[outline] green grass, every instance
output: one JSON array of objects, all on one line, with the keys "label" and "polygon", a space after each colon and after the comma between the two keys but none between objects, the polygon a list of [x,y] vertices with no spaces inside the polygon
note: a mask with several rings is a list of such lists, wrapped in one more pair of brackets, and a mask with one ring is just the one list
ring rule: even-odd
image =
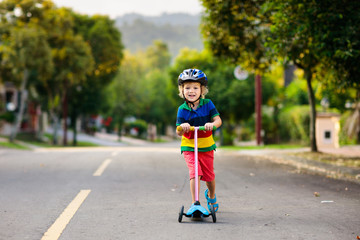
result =
[{"label": "green grass", "polygon": [[[100,146],[100,145],[90,142],[78,141],[77,144],[76,148],[77,147],[95,147]],[[73,145],[68,145],[71,146]]]},{"label": "green grass", "polygon": [[[34,134],[28,133],[20,133],[16,138],[15,142],[13,143],[9,142],[7,136],[0,136],[1,137],[5,139],[4,141],[0,141],[0,147],[6,148],[19,149],[27,150],[31,149],[31,148],[21,143],[22,142],[26,144],[33,145],[37,147],[47,148],[56,147],[63,147],[60,141],[58,145],[54,145],[48,142],[41,141],[35,138]],[[99,146],[99,145],[89,142],[79,141],[77,142],[77,146],[72,146],[72,141],[68,141],[68,145],[65,147],[94,147]],[[46,134],[45,136],[49,139],[51,139],[51,135]]]},{"label": "green grass", "polygon": [[15,149],[24,150],[29,150],[31,149],[27,147],[18,143],[13,143],[6,141],[0,141],[0,147],[7,148]]},{"label": "green grass", "polygon": [[[81,141],[77,141],[77,145],[75,147],[90,147],[101,146],[99,145],[91,142]],[[60,137],[58,141],[60,145],[54,146],[56,145],[48,144],[50,148],[51,147],[63,147],[61,143],[60,142]],[[52,134],[46,133],[43,135],[49,139],[52,139]],[[70,141],[68,141],[68,146],[66,147],[72,147],[70,146],[74,147],[72,144],[72,140]]]}]

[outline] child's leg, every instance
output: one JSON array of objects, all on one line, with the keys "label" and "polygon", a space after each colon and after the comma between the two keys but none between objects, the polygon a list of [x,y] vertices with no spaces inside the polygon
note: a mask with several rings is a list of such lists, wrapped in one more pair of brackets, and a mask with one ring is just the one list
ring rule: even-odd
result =
[{"label": "child's leg", "polygon": [[215,197],[215,188],[216,184],[215,179],[209,182],[206,182],[206,184],[209,190],[209,193],[208,194],[211,199],[214,199]]},{"label": "child's leg", "polygon": [[215,179],[214,167],[213,166],[214,160],[214,156],[213,151],[209,151],[211,152],[206,152],[202,153],[202,158],[200,158],[200,162],[203,172],[203,178],[202,178],[206,183],[208,189],[205,192],[205,196],[207,200],[207,204],[210,211],[211,208],[210,205],[214,205],[214,210],[217,211],[219,207],[217,203],[217,201],[215,191],[216,184]]},{"label": "child's leg", "polygon": [[[183,151],[184,158],[185,160],[189,169],[190,185],[190,190],[192,198],[192,203],[196,202],[195,201],[195,161],[194,152]],[[200,189],[200,178],[202,177],[203,173],[200,165],[199,164],[198,173],[199,177],[198,186],[199,187],[198,192]]]},{"label": "child's leg", "polygon": [[214,162],[214,152],[212,151],[208,152],[204,152],[199,155],[201,156],[200,161],[201,167],[203,171],[203,179],[206,183],[208,190],[208,196],[212,199],[216,198],[215,197],[215,185],[216,187],[214,168],[213,166]]},{"label": "child's leg", "polygon": [[209,211],[211,211],[211,205],[212,205],[215,212],[217,212],[219,207],[218,203],[217,202],[215,191],[215,179],[213,180],[205,183],[207,184],[208,190],[205,191],[205,196],[207,200],[207,203]]},{"label": "child's leg", "polygon": [[[190,179],[190,188],[192,199],[192,203],[196,202],[195,201],[195,178],[191,178],[193,179]],[[200,178],[201,178],[199,175],[198,188],[198,194],[200,190]]]}]

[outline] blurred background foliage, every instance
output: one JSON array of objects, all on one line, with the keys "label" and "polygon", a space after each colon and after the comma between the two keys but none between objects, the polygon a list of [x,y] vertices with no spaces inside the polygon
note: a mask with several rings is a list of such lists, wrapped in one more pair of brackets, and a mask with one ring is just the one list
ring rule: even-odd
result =
[{"label": "blurred background foliage", "polygon": [[[219,138],[224,146],[254,139],[254,74],[262,74],[262,100],[264,143],[300,143],[307,146],[310,142],[310,116],[308,80],[310,80],[314,96],[314,105],[317,111],[329,111],[341,114],[341,144],[350,144],[359,141],[359,124],[350,124],[349,121],[360,121],[353,115],[359,112],[359,80],[354,76],[358,70],[351,61],[358,62],[360,56],[358,3],[351,2],[351,7],[341,10],[331,7],[325,11],[321,8],[329,5],[323,1],[314,6],[313,1],[302,3],[295,1],[224,1],[219,5],[216,0],[202,1],[205,8],[199,30],[200,16],[181,24],[184,15],[174,15],[174,23],[160,24],[153,19],[136,16],[113,20],[106,16],[93,16],[83,15],[66,8],[58,8],[49,0],[2,0],[0,6],[0,86],[11,81],[25,97],[23,105],[32,101],[51,117],[54,145],[57,140],[57,131],[67,126],[76,132],[76,123],[81,120],[81,130],[92,134],[101,130],[120,135],[129,134],[132,127],[138,130],[138,137],[145,137],[148,124],[156,125],[158,136],[169,134],[168,128],[175,125],[177,108],[184,101],[178,96],[177,77],[186,68],[199,68],[205,72],[209,81],[209,92],[207,96],[214,102],[224,122]],[[328,27],[311,29],[307,18],[290,33],[284,32],[290,23],[301,16],[295,10],[300,10],[304,17],[308,17],[305,6],[318,13],[319,23],[327,21]],[[26,120],[19,118],[20,108],[10,113],[1,98],[0,120],[14,123]],[[234,69],[239,64],[250,73],[246,80],[237,80],[234,76]],[[342,34],[333,32],[339,19],[347,26]],[[291,65],[295,65],[289,82],[286,81],[285,71]],[[325,109],[320,104],[325,97],[330,105]],[[304,34],[294,43],[291,34]],[[349,37],[346,44],[338,37]],[[335,7],[343,1],[332,0]],[[94,123],[99,116],[104,120],[100,123]],[[284,12],[293,14],[285,20]],[[349,11],[358,16],[345,16]],[[59,125],[64,118],[67,124]],[[75,133],[73,143],[77,144]],[[37,136],[45,133],[37,132]]]}]

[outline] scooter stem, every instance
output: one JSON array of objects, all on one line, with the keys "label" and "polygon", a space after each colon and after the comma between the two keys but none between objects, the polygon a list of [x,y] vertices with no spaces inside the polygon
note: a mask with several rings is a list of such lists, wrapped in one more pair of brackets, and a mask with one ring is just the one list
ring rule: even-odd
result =
[{"label": "scooter stem", "polygon": [[[198,202],[199,200],[199,187],[198,170],[198,140],[197,142],[198,136],[198,131],[206,131],[205,128],[205,126],[201,126],[195,127],[196,126],[191,126],[190,129],[190,131],[194,131],[194,146],[195,164],[195,201]],[[182,127],[178,125],[177,129],[178,131],[182,131]],[[213,126],[213,131],[217,130],[216,126]]]},{"label": "scooter stem", "polygon": [[199,200],[199,185],[198,180],[199,182],[198,175],[198,140],[197,142],[198,136],[198,131],[199,127],[194,127],[194,146],[195,164],[195,201],[198,202]]}]

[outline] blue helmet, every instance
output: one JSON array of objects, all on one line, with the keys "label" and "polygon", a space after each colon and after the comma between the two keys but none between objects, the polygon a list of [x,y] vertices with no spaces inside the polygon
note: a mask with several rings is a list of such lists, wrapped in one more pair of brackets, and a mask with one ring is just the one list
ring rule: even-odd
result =
[{"label": "blue helmet", "polygon": [[187,81],[194,82],[198,82],[202,85],[207,86],[208,81],[206,76],[205,73],[198,69],[186,69],[179,75],[178,80],[178,85],[182,85],[183,83]]}]

